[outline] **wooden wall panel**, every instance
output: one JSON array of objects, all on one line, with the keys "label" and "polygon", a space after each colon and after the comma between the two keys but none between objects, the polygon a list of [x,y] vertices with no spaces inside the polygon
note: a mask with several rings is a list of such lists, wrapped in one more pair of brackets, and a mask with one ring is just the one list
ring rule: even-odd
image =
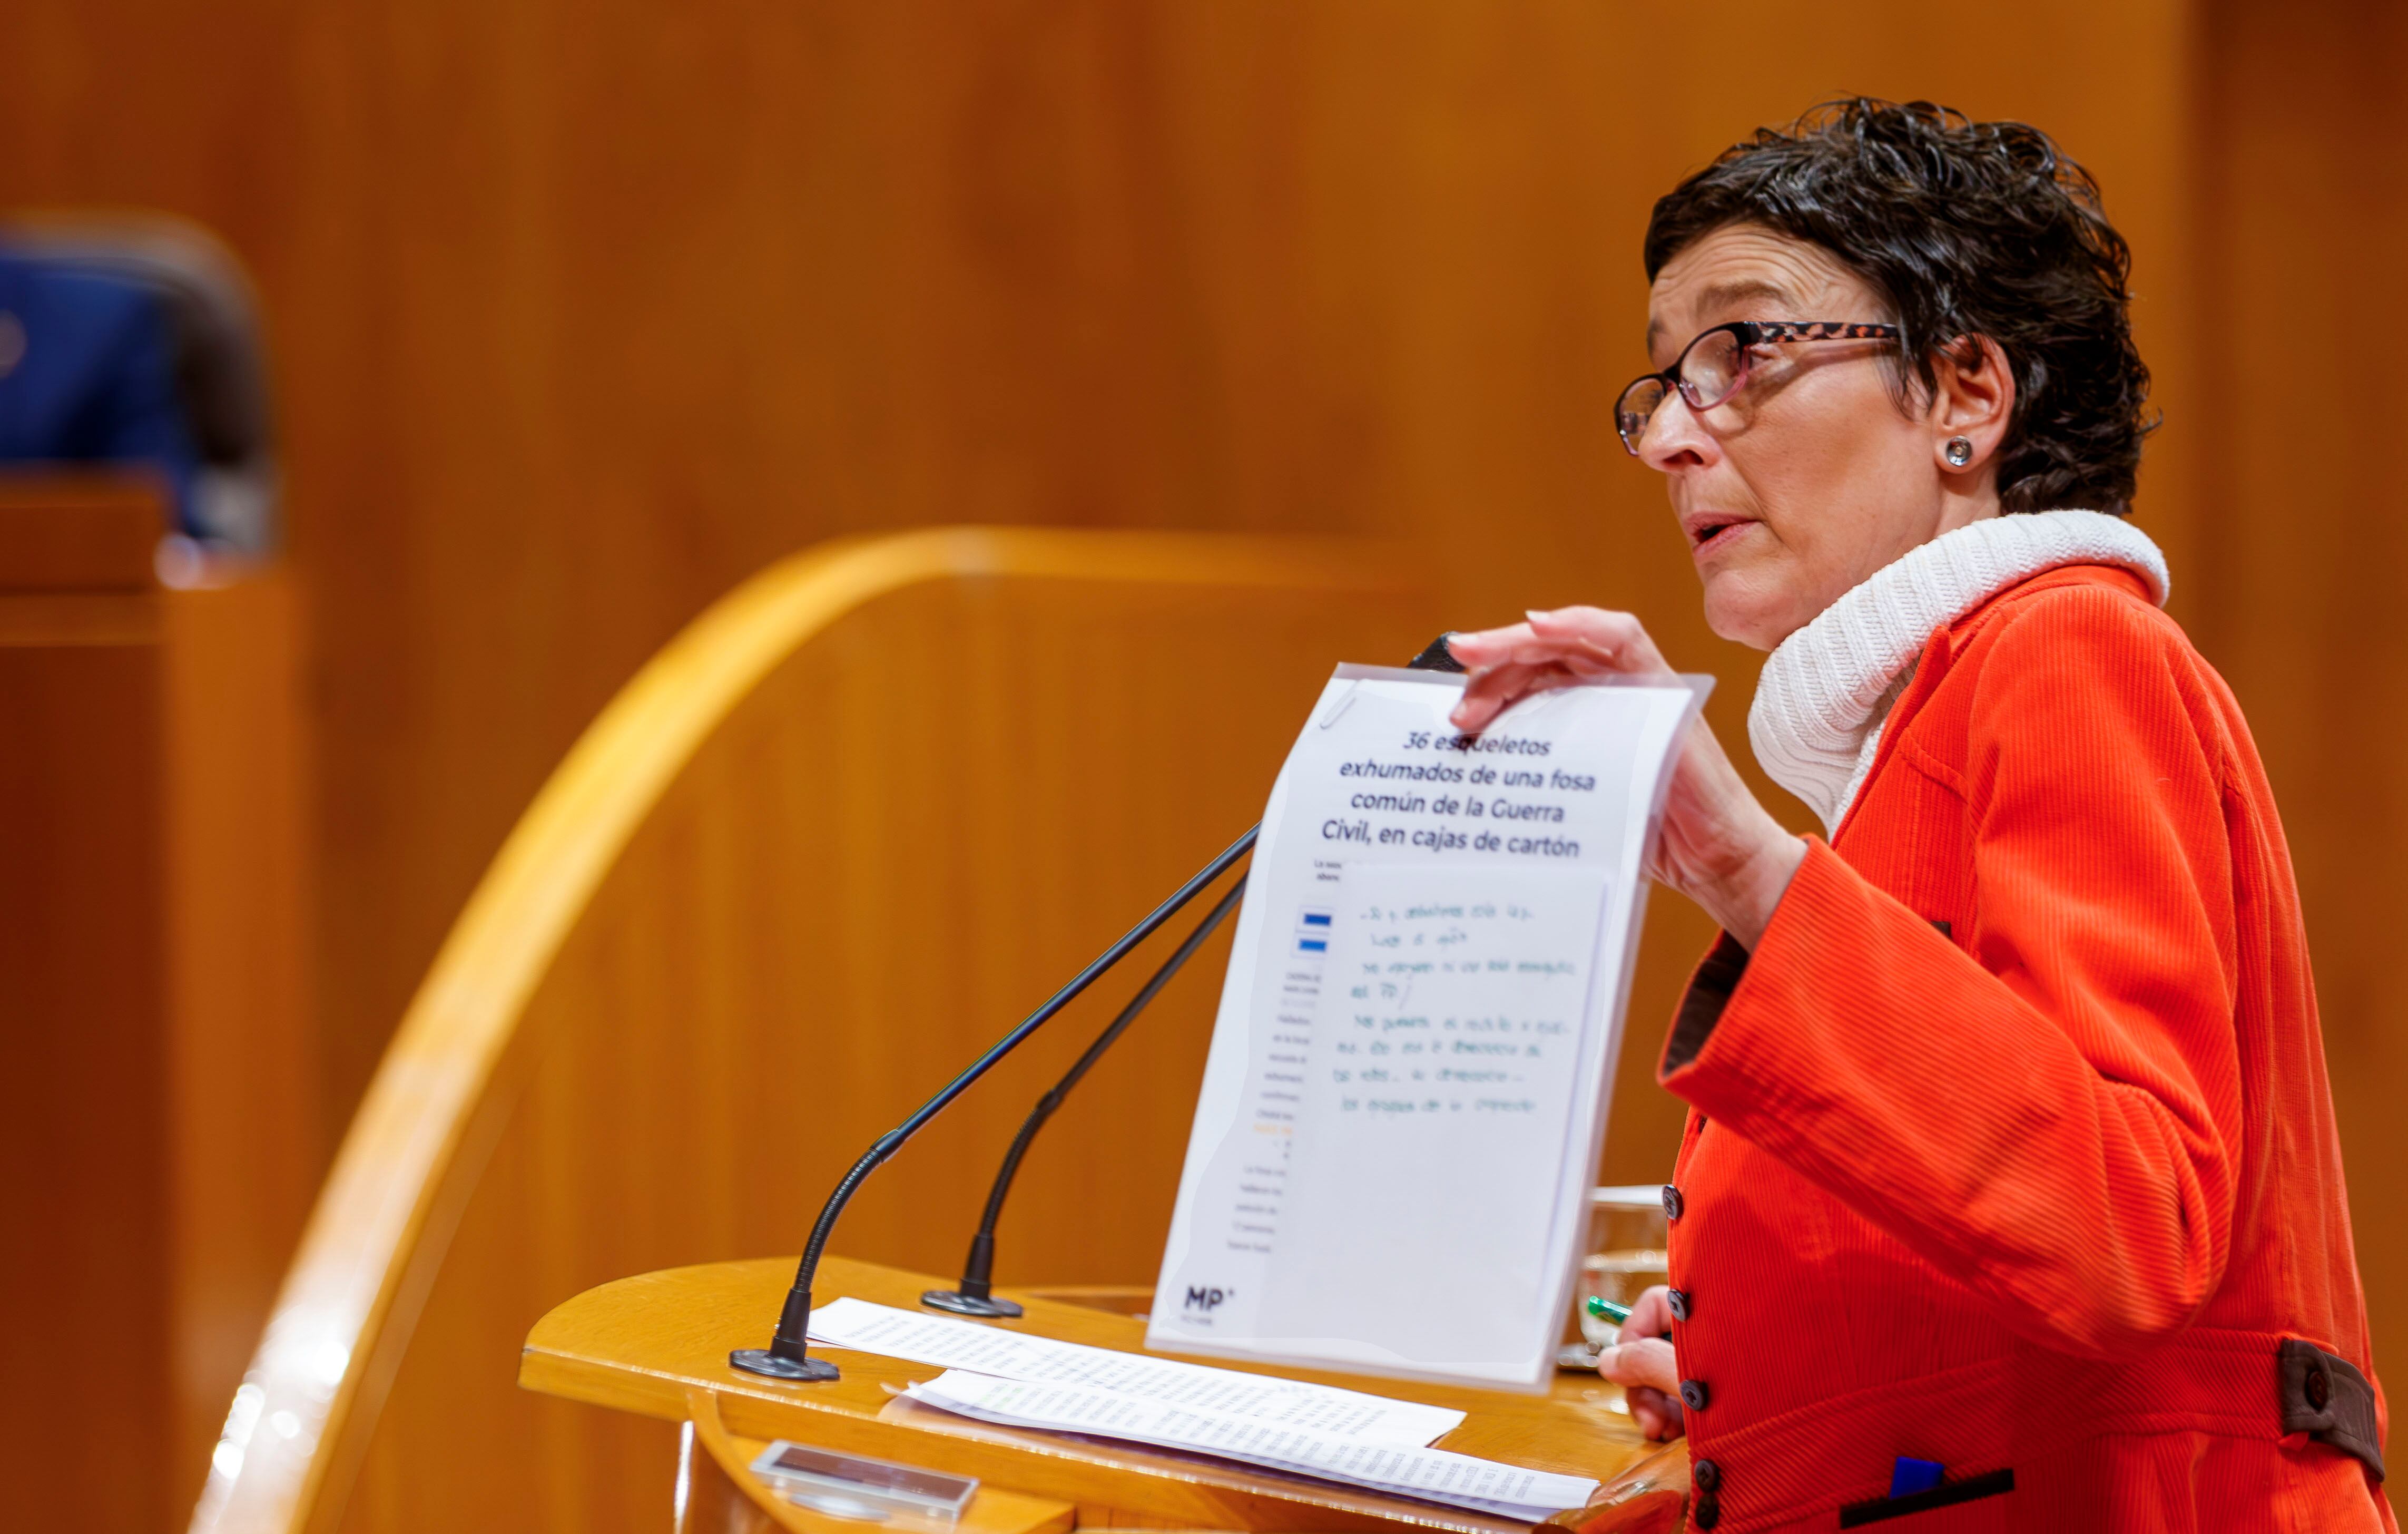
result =
[{"label": "wooden wall panel", "polygon": [[[10,1318],[0,1370],[0,1455],[21,1513],[66,1521],[70,1508],[90,1528],[128,1531],[165,1527],[199,1478],[171,1486],[154,1461],[127,1463],[121,1442],[158,1449],[170,1438],[177,1366],[168,1163],[169,1082],[164,1070],[141,1068],[161,1055],[168,979],[159,934],[165,919],[160,684],[155,644],[131,638],[112,644],[0,644],[0,1164],[10,1168],[6,1251],[0,1257],[0,1313]],[[114,1417],[113,1434],[93,1433],[93,1417]]]},{"label": "wooden wall panel", "polygon": [[[1605,423],[1612,393],[1641,366],[1638,235],[1651,198],[1726,141],[1843,89],[1926,95],[2044,122],[2098,168],[2141,252],[2145,330],[2177,398],[2183,336],[2162,319],[2185,280],[2186,0],[2044,0],[1996,16],[1882,0],[1665,8],[1627,0],[1196,5],[1101,0],[918,0],[870,7],[738,0],[678,7],[525,0],[376,0],[337,8],[253,0],[187,9],[150,0],[21,0],[0,75],[0,203],[157,203],[222,229],[265,287],[290,436],[294,552],[319,602],[326,1108],[338,1128],[441,935],[501,837],[582,723],[683,618],[769,559],[839,531],[953,520],[1410,533],[1444,552],[1464,624],[1583,597],[1641,607],[1684,662],[1725,676],[1714,717],[1736,730],[1755,664],[1703,634],[1685,557],[1649,475],[1624,461]],[[1667,1155],[1671,1105],[1636,1086],[1614,1154],[1641,1176]],[[1704,927],[1667,901],[1641,998],[1661,1004]],[[2152,520],[2181,545],[2180,414],[2151,466]]]},{"label": "wooden wall panel", "polygon": [[2217,44],[2204,90],[2200,332],[2216,360],[2201,382],[2200,638],[2245,706],[2281,805],[2303,899],[2378,1367],[2387,1369],[2395,1400],[2408,1355],[2408,989],[2401,985],[2398,869],[2408,855],[2408,637],[2395,617],[2408,566],[2408,485],[2396,467],[2408,387],[2371,313],[2408,262],[2408,151],[2399,122],[2399,79],[2408,65],[2408,12],[2383,0],[2310,0],[2278,8],[2222,0],[2210,8]]}]

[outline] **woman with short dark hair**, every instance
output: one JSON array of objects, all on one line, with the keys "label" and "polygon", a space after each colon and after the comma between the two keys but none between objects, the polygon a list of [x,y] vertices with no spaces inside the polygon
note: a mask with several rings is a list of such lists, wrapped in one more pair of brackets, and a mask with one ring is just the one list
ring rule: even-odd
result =
[{"label": "woman with short dark hair", "polygon": [[[1664,1044],[1661,1080],[1694,1106],[1667,1197],[1671,1285],[1649,1293],[1601,1365],[1651,1433],[1689,1439],[1698,1529],[1826,1528],[1923,1513],[1901,1528],[2395,1529],[2381,1486],[2384,1404],[2373,1376],[2298,896],[2272,794],[2238,704],[2161,608],[2170,578],[2155,543],[2128,523],[2148,379],[2128,333],[2128,255],[2087,176],[2034,128],[1858,99],[1737,146],[1658,202],[1645,241],[1652,372],[1621,395],[1615,422],[1627,451],[1664,475],[1716,632],[1770,652],[1749,720],[1759,762],[1817,813],[1829,840],[1791,837],[1761,808],[1701,723],[1676,768],[1655,870],[1722,925]],[[1455,722],[1479,730],[1518,696],[1570,678],[1667,668],[1637,618],[1578,607],[1452,641],[1472,675]]]}]

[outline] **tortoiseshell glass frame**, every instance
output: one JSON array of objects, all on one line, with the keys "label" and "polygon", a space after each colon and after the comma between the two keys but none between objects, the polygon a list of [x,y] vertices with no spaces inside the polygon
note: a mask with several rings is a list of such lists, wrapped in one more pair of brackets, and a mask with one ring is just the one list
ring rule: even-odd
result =
[{"label": "tortoiseshell glass frame", "polygon": [[[1631,456],[1639,455],[1638,441],[1654,411],[1632,426],[1627,423],[1631,413],[1623,408],[1635,390],[1651,383],[1663,384],[1668,394],[1676,390],[1692,409],[1707,410],[1730,399],[1745,385],[1752,370],[1752,349],[1757,345],[1840,339],[1896,339],[1902,334],[1898,326],[1881,323],[1828,322],[1760,322],[1740,321],[1711,327],[1692,339],[1669,369],[1638,377],[1618,394],[1613,411],[1619,437]],[[1722,333],[1732,333],[1740,344],[1741,361],[1729,388],[1713,399],[1703,398],[1681,374],[1690,353],[1708,337]]]}]

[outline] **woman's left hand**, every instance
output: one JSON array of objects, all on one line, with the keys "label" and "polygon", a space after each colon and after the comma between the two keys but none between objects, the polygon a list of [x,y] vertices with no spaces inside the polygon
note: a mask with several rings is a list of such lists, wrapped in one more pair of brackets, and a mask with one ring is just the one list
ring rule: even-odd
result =
[{"label": "woman's left hand", "polygon": [[1648,1439],[1662,1440],[1681,1436],[1684,1430],[1684,1412],[1677,1394],[1677,1363],[1674,1346],[1659,1335],[1671,1326],[1667,1286],[1657,1285],[1644,1290],[1620,1331],[1621,1341],[1599,1352],[1598,1371],[1610,1382],[1623,1385],[1633,1417]]},{"label": "woman's left hand", "polygon": [[[1667,795],[1662,838],[1650,874],[1695,900],[1741,943],[1754,949],[1805,853],[1805,843],[1781,827],[1756,800],[1701,717],[1682,748]],[[1452,719],[1465,732],[1484,731],[1509,705],[1528,695],[1575,680],[1612,674],[1673,675],[1640,622],[1630,614],[1576,607],[1531,614],[1520,624],[1452,637],[1449,650],[1473,672]]]}]

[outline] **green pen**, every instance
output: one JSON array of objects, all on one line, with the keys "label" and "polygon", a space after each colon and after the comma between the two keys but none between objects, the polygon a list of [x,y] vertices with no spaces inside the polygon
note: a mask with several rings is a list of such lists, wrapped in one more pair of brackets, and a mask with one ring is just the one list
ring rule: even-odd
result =
[{"label": "green pen", "polygon": [[[1618,1327],[1627,1324],[1632,1312],[1632,1307],[1591,1295],[1585,1301],[1585,1310],[1590,1316],[1607,1320]],[[1670,1340],[1672,1334],[1668,1330],[1657,1334],[1661,1340]]]}]

